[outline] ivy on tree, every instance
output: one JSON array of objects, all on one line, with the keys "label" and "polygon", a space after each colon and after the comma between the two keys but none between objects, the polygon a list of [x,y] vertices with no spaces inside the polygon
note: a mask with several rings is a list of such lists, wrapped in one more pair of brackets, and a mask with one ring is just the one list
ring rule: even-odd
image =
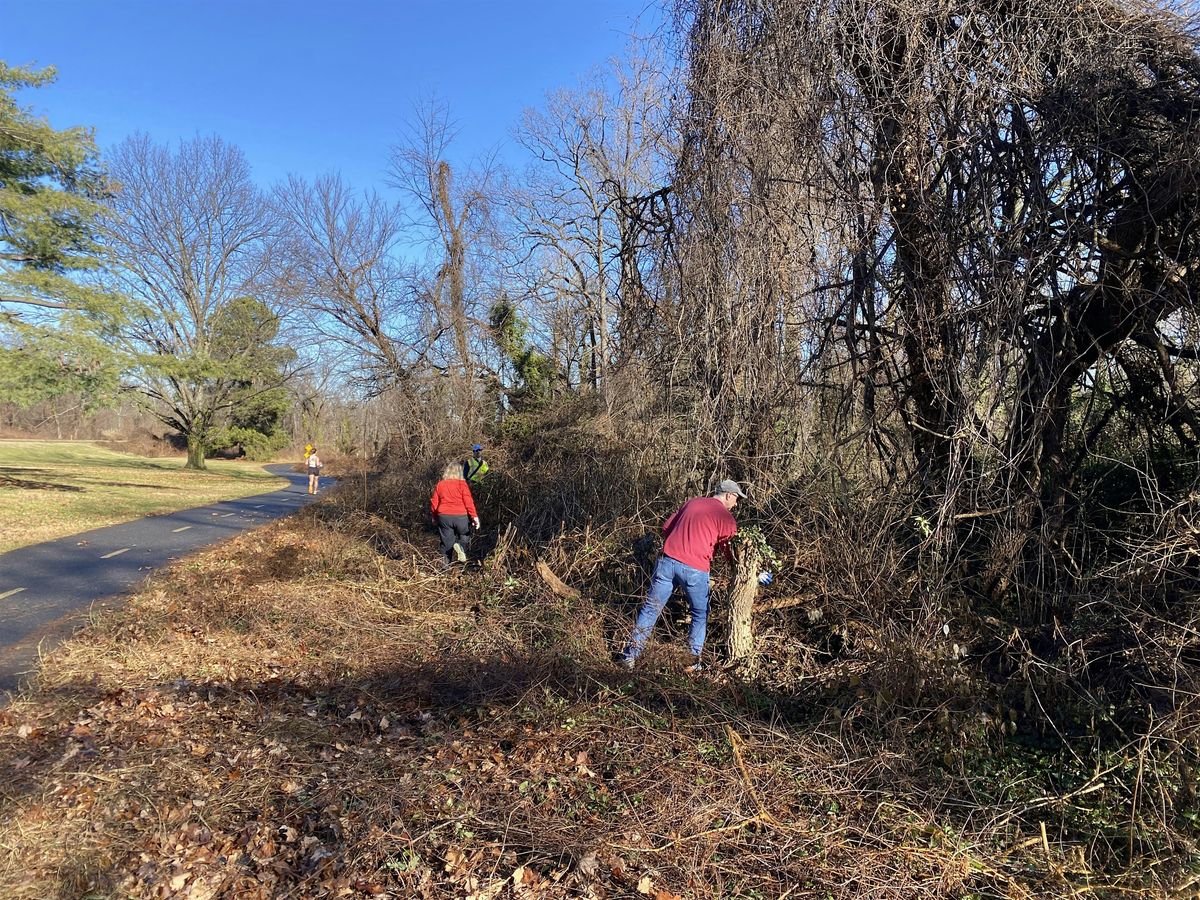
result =
[{"label": "ivy on tree", "polygon": [[552,361],[528,342],[528,324],[521,316],[516,306],[505,295],[494,303],[489,312],[489,323],[493,340],[519,383],[506,392],[509,402],[514,409],[533,407],[545,401],[550,396],[555,374]]}]

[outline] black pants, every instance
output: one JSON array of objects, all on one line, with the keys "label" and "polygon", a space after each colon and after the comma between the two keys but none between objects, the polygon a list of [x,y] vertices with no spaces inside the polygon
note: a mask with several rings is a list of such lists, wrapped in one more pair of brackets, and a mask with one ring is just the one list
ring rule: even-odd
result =
[{"label": "black pants", "polygon": [[465,515],[439,515],[437,519],[437,525],[443,553],[448,560],[453,558],[453,544],[458,543],[465,551],[470,541],[470,518]]}]

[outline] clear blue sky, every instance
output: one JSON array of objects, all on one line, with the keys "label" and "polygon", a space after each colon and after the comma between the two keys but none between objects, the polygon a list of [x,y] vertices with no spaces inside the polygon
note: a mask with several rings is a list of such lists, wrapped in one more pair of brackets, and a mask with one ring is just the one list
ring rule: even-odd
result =
[{"label": "clear blue sky", "polygon": [[586,72],[623,50],[630,32],[652,32],[663,20],[658,0],[325,0],[0,0],[0,58],[11,64],[55,65],[60,75],[54,86],[23,92],[20,99],[58,126],[93,125],[102,150],[140,129],[161,142],[214,133],[242,148],[264,186],[292,171],[306,177],[337,169],[357,188],[381,187],[388,154],[416,100],[432,92],[445,101],[462,129],[455,154],[459,162],[500,144],[502,158],[512,151],[510,132],[524,108],[538,105],[547,91],[574,85]]}]

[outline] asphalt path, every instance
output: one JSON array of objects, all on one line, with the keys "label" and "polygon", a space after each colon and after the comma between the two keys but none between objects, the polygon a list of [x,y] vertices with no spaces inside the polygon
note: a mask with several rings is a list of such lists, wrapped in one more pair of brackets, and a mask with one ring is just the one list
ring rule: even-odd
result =
[{"label": "asphalt path", "polygon": [[[265,467],[273,474],[287,478],[290,484],[284,489],[111,526],[0,554],[0,706],[6,693],[16,689],[23,677],[35,669],[41,653],[70,635],[94,607],[108,607],[120,602],[119,596],[140,584],[152,571],[194,551],[293,512],[320,497],[307,494],[307,475],[295,472],[288,463]],[[334,479],[321,478],[322,494]]]}]

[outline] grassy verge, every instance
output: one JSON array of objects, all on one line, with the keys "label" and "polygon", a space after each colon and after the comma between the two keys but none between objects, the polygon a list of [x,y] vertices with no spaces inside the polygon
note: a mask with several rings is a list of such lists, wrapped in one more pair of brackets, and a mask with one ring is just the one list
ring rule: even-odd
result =
[{"label": "grassy verge", "polygon": [[[515,548],[504,564],[449,576],[435,575],[433,537],[328,502],[156,574],[149,588],[54,653],[34,688],[0,715],[0,768],[9,773],[0,800],[0,896],[182,897],[377,896],[508,900],[512,898],[1008,898],[1158,895],[1144,868],[1096,870],[1086,844],[1043,825],[1048,809],[991,793],[984,777],[930,767],[926,736],[865,730],[814,691],[772,694],[732,677],[689,679],[664,647],[634,674],[615,669],[608,652],[627,619],[608,605],[550,594]],[[1069,806],[1096,798],[1094,792],[1063,799]],[[1013,782],[1040,793],[1025,772]]]},{"label": "grassy verge", "polygon": [[137,457],[107,450],[85,442],[0,441],[0,552],[140,517],[273,490],[286,483],[266,472],[261,466],[239,462],[209,461],[209,472],[184,471],[182,459]]}]

